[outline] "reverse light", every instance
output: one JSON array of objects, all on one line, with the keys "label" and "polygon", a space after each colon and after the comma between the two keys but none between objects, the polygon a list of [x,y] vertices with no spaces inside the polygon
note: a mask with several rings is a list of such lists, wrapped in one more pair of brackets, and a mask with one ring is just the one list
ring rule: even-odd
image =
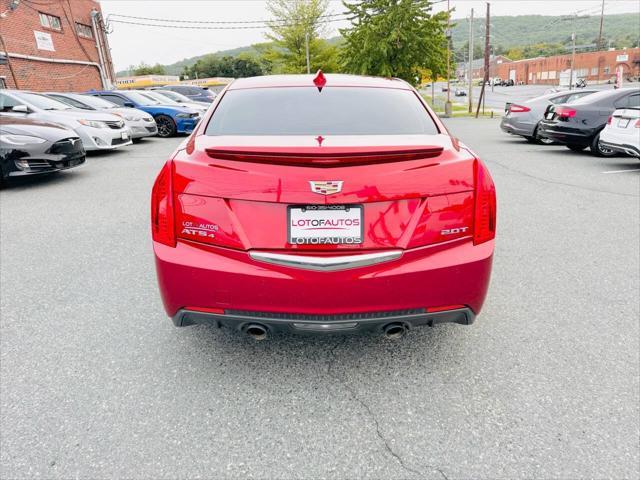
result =
[{"label": "reverse light", "polygon": [[174,221],[174,211],[172,187],[172,178],[173,162],[168,161],[163,167],[156,179],[152,189],[151,208],[151,215],[152,237],[154,241],[173,247],[176,245],[176,239]]},{"label": "reverse light", "polygon": [[496,224],[496,193],[494,184],[488,170],[480,160],[476,159],[474,163],[474,191],[475,195],[474,216],[474,228],[473,237],[474,245],[480,244],[495,238]]},{"label": "reverse light", "polygon": [[568,107],[560,107],[556,108],[555,113],[561,118],[574,118],[577,112],[576,110]]},{"label": "reverse light", "polygon": [[516,113],[529,112],[531,109],[528,107],[520,105],[515,104],[511,104],[509,107],[509,111],[512,113]]}]

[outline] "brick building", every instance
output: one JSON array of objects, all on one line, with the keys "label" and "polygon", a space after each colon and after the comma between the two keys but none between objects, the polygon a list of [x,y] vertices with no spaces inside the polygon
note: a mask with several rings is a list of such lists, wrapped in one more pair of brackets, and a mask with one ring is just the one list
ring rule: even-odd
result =
[{"label": "brick building", "polygon": [[[500,64],[511,62],[511,61],[508,57],[501,55],[491,55],[489,62],[489,77],[500,76],[495,74]],[[473,59],[472,66],[472,72],[471,79],[480,79],[484,78],[484,58]],[[469,65],[469,61],[458,63],[456,69],[456,77],[461,80],[466,80],[468,75]]]},{"label": "brick building", "polygon": [[[603,82],[611,79],[615,74],[617,66],[623,66],[623,78],[635,78],[640,77],[640,48],[630,48],[628,49],[579,53],[575,54],[574,79],[583,78],[592,83]],[[495,76],[505,79],[512,79],[517,83],[559,85],[562,77],[568,85],[568,76],[571,66],[571,54],[548,57],[541,57],[510,62],[504,62],[495,66]]]},{"label": "brick building", "polygon": [[95,0],[49,0],[45,1],[23,0],[0,0],[0,87],[40,91],[81,91],[89,89],[109,88],[113,85],[115,76],[99,2]]}]

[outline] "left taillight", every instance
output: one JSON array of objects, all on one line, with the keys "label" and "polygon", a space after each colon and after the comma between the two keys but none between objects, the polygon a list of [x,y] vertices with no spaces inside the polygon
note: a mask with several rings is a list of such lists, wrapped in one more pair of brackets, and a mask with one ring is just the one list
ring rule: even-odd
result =
[{"label": "left taillight", "polygon": [[516,113],[529,112],[531,108],[524,106],[515,104],[511,104],[509,107],[509,111],[512,113]]},{"label": "left taillight", "polygon": [[172,178],[173,162],[169,161],[163,167],[156,179],[152,189],[151,208],[151,217],[152,237],[154,241],[173,247],[176,245],[176,239],[174,221],[174,211],[172,187]]},{"label": "left taillight", "polygon": [[487,168],[481,161],[476,159],[474,163],[474,192],[475,196],[474,213],[474,223],[473,240],[475,245],[486,242],[495,238],[496,226],[496,216],[497,210],[495,186]]}]

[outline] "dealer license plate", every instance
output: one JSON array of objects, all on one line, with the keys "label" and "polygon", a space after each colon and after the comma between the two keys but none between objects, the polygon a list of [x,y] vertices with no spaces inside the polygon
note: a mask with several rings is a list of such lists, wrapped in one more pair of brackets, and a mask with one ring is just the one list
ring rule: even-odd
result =
[{"label": "dealer license plate", "polygon": [[364,222],[362,205],[306,205],[302,206],[288,206],[288,240],[290,244],[307,245],[338,244],[360,244],[363,240],[363,228]]},{"label": "dealer license plate", "polygon": [[626,119],[624,118],[619,120],[617,126],[620,128],[627,128],[628,124],[630,123],[630,119]]}]

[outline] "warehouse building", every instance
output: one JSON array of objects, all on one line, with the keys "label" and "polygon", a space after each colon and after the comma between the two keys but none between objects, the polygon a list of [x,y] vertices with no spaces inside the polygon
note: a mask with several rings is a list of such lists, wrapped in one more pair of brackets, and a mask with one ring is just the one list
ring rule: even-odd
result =
[{"label": "warehouse building", "polygon": [[49,0],[45,1],[23,0],[0,0],[0,88],[14,88],[38,91],[82,91],[90,89],[112,88],[115,77],[112,61],[99,2],[94,0]]},{"label": "warehouse building", "polygon": [[[589,83],[612,82],[618,67],[622,67],[624,79],[637,79],[640,75],[640,48],[631,48],[627,49],[576,53],[575,58],[573,79],[584,79]],[[541,57],[501,63],[492,70],[493,76],[505,79],[513,79],[514,83],[560,85],[563,79],[568,83],[572,54],[547,57]]]}]

